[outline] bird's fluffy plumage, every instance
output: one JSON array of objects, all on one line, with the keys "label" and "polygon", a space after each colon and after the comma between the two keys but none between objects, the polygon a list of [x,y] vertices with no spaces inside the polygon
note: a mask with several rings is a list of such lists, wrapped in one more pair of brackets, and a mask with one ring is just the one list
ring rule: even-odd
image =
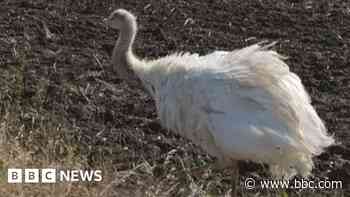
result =
[{"label": "bird's fluffy plumage", "polygon": [[320,154],[324,148],[334,143],[333,138],[327,134],[325,126],[311,105],[310,99],[298,76],[291,72],[281,56],[265,47],[256,44],[242,49],[229,52],[215,52],[205,56],[187,53],[171,55],[157,60],[146,62],[142,71],[135,69],[154,97],[161,122],[164,126],[190,139],[210,154],[217,157],[221,163],[229,163],[228,159],[249,160],[270,164],[272,175],[290,177],[298,173],[304,176],[310,174],[313,164],[311,157]]}]

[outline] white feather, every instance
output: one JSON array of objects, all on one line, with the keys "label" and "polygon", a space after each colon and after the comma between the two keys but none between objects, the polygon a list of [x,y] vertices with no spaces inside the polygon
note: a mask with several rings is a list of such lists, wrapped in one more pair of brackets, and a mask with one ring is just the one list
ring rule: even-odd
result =
[{"label": "white feather", "polygon": [[290,177],[298,173],[305,176],[311,173],[313,165],[312,156],[320,154],[324,148],[334,143],[333,138],[327,135],[326,128],[310,103],[310,99],[297,75],[289,71],[289,67],[284,63],[280,55],[275,52],[257,45],[253,45],[242,49],[231,52],[224,52],[214,53],[204,56],[193,55],[186,53],[181,55],[177,54],[171,55],[148,63],[149,71],[147,80],[151,81],[156,90],[154,95],[161,123],[168,128],[191,140],[210,154],[219,158],[222,162],[226,162],[230,159],[241,160],[248,160],[270,164],[272,175]]}]

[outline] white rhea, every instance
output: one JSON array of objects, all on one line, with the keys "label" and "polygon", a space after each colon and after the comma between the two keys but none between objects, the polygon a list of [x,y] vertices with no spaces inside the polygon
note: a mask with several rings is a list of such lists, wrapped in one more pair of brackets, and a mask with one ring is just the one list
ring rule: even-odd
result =
[{"label": "white rhea", "polygon": [[129,81],[135,73],[138,76],[155,101],[161,124],[168,129],[189,139],[209,154],[217,158],[219,163],[224,166],[231,165],[236,160],[247,160],[269,164],[272,176],[289,178],[297,174],[304,176],[309,175],[314,165],[311,157],[322,153],[324,149],[334,143],[333,137],[328,135],[324,124],[311,104],[310,98],[303,86],[299,77],[291,71],[278,53],[268,49],[272,45],[264,46],[257,44],[229,52],[218,51],[204,56],[188,53],[174,54],[154,60],[140,60],[133,54],[132,47],[137,30],[136,18],[129,12],[120,8],[111,14],[106,21],[109,26],[120,31],[119,37],[113,52],[112,61],[113,66],[121,77]]}]

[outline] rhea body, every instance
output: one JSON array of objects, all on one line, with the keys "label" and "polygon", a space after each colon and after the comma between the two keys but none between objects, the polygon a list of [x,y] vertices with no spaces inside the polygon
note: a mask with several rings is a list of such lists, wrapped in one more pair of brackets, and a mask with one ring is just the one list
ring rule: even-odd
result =
[{"label": "rhea body", "polygon": [[132,48],[137,30],[136,18],[130,13],[122,8],[113,12],[106,21],[110,27],[118,29],[120,33],[112,55],[112,63],[120,77],[128,81],[132,80],[134,74],[140,78],[144,85],[155,101],[159,118],[162,126],[191,140],[209,154],[218,158],[218,162],[223,166],[231,165],[232,161],[247,160],[269,164],[272,175],[290,177],[298,173],[303,176],[309,175],[313,167],[312,156],[322,153],[324,149],[334,143],[333,137],[328,135],[324,124],[317,114],[311,104],[310,98],[303,86],[299,77],[291,71],[279,54],[269,49],[269,46],[263,46],[257,44],[229,52],[219,51],[203,56],[197,54],[185,53],[174,54],[154,60],[141,60],[134,55]]}]

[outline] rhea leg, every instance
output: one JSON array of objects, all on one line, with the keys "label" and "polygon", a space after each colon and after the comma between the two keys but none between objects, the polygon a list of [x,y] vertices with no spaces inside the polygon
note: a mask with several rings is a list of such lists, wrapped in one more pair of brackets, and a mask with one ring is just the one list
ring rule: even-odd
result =
[{"label": "rhea leg", "polygon": [[239,182],[239,168],[238,161],[233,160],[232,163],[232,184],[231,197],[237,197],[237,191],[239,188],[240,183]]}]

